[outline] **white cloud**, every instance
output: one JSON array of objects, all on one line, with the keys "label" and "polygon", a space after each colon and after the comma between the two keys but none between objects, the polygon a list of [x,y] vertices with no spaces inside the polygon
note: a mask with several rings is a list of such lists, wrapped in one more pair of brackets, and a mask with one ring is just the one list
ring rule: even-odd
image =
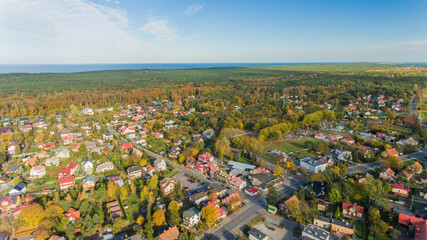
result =
[{"label": "white cloud", "polygon": [[117,4],[120,4],[120,1],[117,0],[113,3]]},{"label": "white cloud", "polygon": [[154,17],[150,17],[147,23],[138,30],[145,32],[154,36],[159,40],[164,41],[171,42],[177,39],[178,37],[177,30],[176,28],[171,26],[169,20],[166,18]]},{"label": "white cloud", "polygon": [[183,15],[185,15],[190,16],[195,14],[202,9],[203,9],[204,5],[203,4],[199,4],[197,3],[193,5],[189,5],[185,11],[184,10]]},{"label": "white cloud", "polygon": [[54,62],[58,63],[113,62],[156,62],[164,55],[162,50],[153,45],[135,38],[130,33],[127,16],[125,11],[100,5],[87,0],[37,0],[0,0],[0,53],[0,63],[49,63]]}]

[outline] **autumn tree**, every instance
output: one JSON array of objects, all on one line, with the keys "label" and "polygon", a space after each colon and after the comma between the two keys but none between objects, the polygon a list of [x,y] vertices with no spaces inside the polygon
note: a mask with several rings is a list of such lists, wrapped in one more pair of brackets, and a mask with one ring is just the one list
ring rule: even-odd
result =
[{"label": "autumn tree", "polygon": [[20,219],[23,224],[29,226],[36,226],[44,219],[46,215],[44,210],[42,206],[39,204],[35,203],[33,204],[27,205],[23,207],[20,213]]},{"label": "autumn tree", "polygon": [[277,164],[274,170],[274,174],[276,174],[278,176],[282,176],[283,172],[283,168],[278,164]]},{"label": "autumn tree", "polygon": [[142,226],[145,220],[143,216],[141,215],[137,218],[136,223],[141,226]]},{"label": "autumn tree", "polygon": [[225,137],[220,137],[222,138],[218,138],[214,146],[215,152],[220,159],[222,159],[223,155],[229,152],[230,148],[230,141]]},{"label": "autumn tree", "polygon": [[178,202],[174,201],[171,201],[168,206],[168,209],[169,213],[176,212],[178,212],[180,208]]},{"label": "autumn tree", "polygon": [[16,232],[21,226],[21,221],[13,216],[7,216],[3,218],[1,222],[1,228],[5,230],[13,236],[14,236]]},{"label": "autumn tree", "polygon": [[204,221],[208,226],[212,226],[218,219],[218,211],[216,207],[211,205],[206,205],[208,206],[203,207],[201,212],[202,216],[202,217]]},{"label": "autumn tree", "polygon": [[164,224],[165,220],[165,213],[160,209],[158,210],[153,214],[152,219],[154,225],[157,226],[162,226]]},{"label": "autumn tree", "polygon": [[147,185],[150,190],[153,190],[157,188],[158,182],[158,177],[157,175],[153,175],[148,181]]},{"label": "autumn tree", "polygon": [[114,183],[113,181],[109,181],[107,185],[107,198],[109,201],[117,198],[118,192],[119,187],[118,184]]}]

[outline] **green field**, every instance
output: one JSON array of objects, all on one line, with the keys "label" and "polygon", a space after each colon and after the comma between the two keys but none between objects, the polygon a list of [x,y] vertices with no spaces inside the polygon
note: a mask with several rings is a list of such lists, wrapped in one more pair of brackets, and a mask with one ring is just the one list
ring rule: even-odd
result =
[{"label": "green field", "polygon": [[268,142],[265,143],[265,151],[274,150],[279,150],[289,154],[297,151],[301,151],[297,153],[296,153],[294,154],[298,156],[300,155],[304,155],[308,154],[308,152],[303,144],[307,141],[311,141],[317,143],[322,141],[315,139],[311,137],[305,137],[300,139],[292,141],[286,141],[280,140]]}]

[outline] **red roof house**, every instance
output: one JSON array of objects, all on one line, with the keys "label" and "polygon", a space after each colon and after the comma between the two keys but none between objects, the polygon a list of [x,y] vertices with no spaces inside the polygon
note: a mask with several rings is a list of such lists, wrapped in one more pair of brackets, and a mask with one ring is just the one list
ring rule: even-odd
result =
[{"label": "red roof house", "polygon": [[352,218],[362,219],[363,217],[364,207],[359,206],[354,204],[351,204],[343,202],[342,204],[343,214],[345,217]]}]

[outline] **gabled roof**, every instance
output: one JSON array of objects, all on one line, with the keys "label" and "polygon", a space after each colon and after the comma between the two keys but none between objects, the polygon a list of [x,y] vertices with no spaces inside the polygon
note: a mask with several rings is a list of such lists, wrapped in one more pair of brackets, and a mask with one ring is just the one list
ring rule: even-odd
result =
[{"label": "gabled roof", "polygon": [[408,215],[403,213],[400,213],[398,223],[407,226],[411,225],[414,227],[415,233],[415,240],[423,240],[427,239],[427,220],[413,216]]},{"label": "gabled roof", "polygon": [[342,209],[345,210],[350,210],[352,208],[354,209],[356,213],[358,213],[363,214],[364,208],[364,207],[353,204],[351,204],[343,202],[342,205]]},{"label": "gabled roof", "polygon": [[177,227],[175,226],[172,228],[171,228],[168,230],[159,235],[159,239],[162,240],[174,240],[178,239],[179,233],[179,231]]},{"label": "gabled roof", "polygon": [[410,190],[409,186],[408,186],[404,184],[398,183],[394,183],[392,187],[392,188],[397,189],[405,190],[406,191],[410,191]]},{"label": "gabled roof", "polygon": [[395,148],[389,148],[391,149],[387,149],[386,152],[387,152],[389,156],[398,155],[399,154]]},{"label": "gabled roof", "polygon": [[284,202],[287,206],[288,204],[289,203],[292,201],[296,201],[298,204],[300,202],[298,198],[294,195],[293,196],[289,198],[289,199]]}]

